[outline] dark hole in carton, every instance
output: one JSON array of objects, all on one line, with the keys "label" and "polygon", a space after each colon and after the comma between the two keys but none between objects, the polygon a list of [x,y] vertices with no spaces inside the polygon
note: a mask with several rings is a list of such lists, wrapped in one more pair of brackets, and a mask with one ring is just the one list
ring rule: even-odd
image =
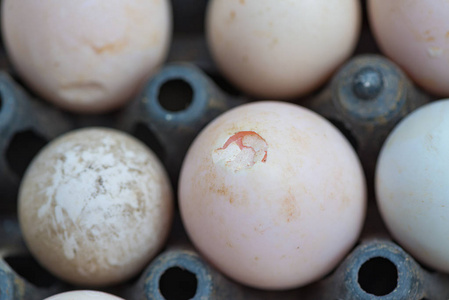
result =
[{"label": "dark hole in carton", "polygon": [[16,273],[22,277],[27,281],[32,284],[36,285],[38,287],[49,288],[59,281],[51,274],[38,264],[36,260],[31,256],[10,256],[3,259]]},{"label": "dark hole in carton", "polygon": [[336,127],[340,130],[340,131],[347,139],[356,151],[358,150],[358,144],[357,140],[348,128],[341,122],[337,120],[331,119],[328,120]]},{"label": "dark hole in carton", "polygon": [[361,267],[358,273],[358,282],[360,286],[366,293],[371,294],[378,296],[384,296],[389,294],[394,291],[397,286],[398,282],[398,272],[396,266],[389,260],[385,258],[381,257],[375,257],[365,262]]},{"label": "dark hole in carton", "polygon": [[176,79],[165,82],[160,88],[158,98],[160,105],[165,109],[172,112],[176,112],[184,110],[188,108],[191,103],[193,99],[193,90],[189,83],[181,79]]},{"label": "dark hole in carton", "polygon": [[153,133],[148,127],[146,124],[142,123],[137,123],[134,127],[132,131],[132,135],[139,139],[151,149],[162,162],[165,158],[165,152],[163,147],[156,136]]},{"label": "dark hole in carton", "polygon": [[27,130],[18,133],[14,135],[9,144],[6,150],[6,159],[10,169],[19,177],[23,176],[28,166],[32,160],[36,155],[48,142],[46,139],[32,130]]},{"label": "dark hole in carton", "polygon": [[168,268],[160,278],[159,283],[159,289],[163,297],[167,300],[186,300],[191,299],[195,296],[197,289],[198,282],[195,274],[187,270],[177,267]]},{"label": "dark hole in carton", "polygon": [[2,109],[2,98],[0,94],[0,112]]}]

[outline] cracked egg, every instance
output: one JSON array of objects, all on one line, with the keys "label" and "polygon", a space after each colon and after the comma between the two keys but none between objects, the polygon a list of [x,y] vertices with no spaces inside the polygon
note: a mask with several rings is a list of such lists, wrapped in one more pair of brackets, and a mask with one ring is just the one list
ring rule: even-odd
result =
[{"label": "cracked egg", "polygon": [[311,111],[296,105],[278,102],[264,101],[243,105],[228,111],[211,122],[197,137],[191,146],[183,163],[178,192],[182,219],[190,238],[205,258],[226,275],[243,284],[263,289],[284,289],[302,286],[320,278],[333,269],[347,253],[357,240],[364,220],[366,200],[364,176],[358,158],[346,138],[328,121]]},{"label": "cracked egg", "polygon": [[155,73],[166,57],[171,36],[172,19],[169,0],[67,0],[63,1],[5,0],[2,5],[2,33],[8,55],[18,73],[28,85],[41,97],[67,110],[85,113],[99,113],[113,110],[123,105],[133,97],[135,93],[150,76]]},{"label": "cracked egg", "polygon": [[128,135],[115,130],[102,128],[88,128],[71,132],[56,139],[44,148],[34,159],[28,168],[20,187],[18,205],[20,225],[27,245],[35,258],[53,274],[73,284],[91,286],[101,286],[121,282],[137,274],[162,247],[169,233],[173,213],[172,192],[169,180],[161,164],[156,157],[143,143]]}]

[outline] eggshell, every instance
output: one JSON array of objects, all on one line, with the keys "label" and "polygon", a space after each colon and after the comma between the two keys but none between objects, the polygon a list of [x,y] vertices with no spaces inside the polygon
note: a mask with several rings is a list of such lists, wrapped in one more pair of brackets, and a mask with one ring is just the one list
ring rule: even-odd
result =
[{"label": "eggshell", "polygon": [[45,299],[43,300],[123,300],[123,299],[112,295],[101,292],[95,291],[90,291],[84,290],[86,291],[74,291],[62,293]]},{"label": "eggshell", "polygon": [[143,144],[131,136],[112,129],[98,128],[88,128],[71,132],[53,141],[40,152],[30,165],[20,186],[19,199],[19,219],[24,238],[31,252],[41,264],[54,274],[71,283],[89,286],[98,286],[116,283],[127,279],[137,274],[162,247],[169,232],[173,207],[170,183],[164,169],[153,153]]},{"label": "eggshell", "polygon": [[384,54],[403,68],[414,81],[428,91],[441,96],[449,96],[449,40],[449,2],[442,0],[413,1],[405,0],[368,0],[368,9],[371,28],[378,44]]},{"label": "eggshell", "polygon": [[190,238],[205,258],[226,275],[244,284],[263,289],[283,289],[301,286],[320,278],[335,267],[357,240],[363,223],[365,211],[365,180],[358,158],[348,142],[338,130],[322,117],[302,107],[285,103],[267,101],[240,106],[220,116],[205,128],[194,141],[186,156],[180,175],[179,196],[181,216]]},{"label": "eggshell", "polygon": [[4,0],[2,10],[2,31],[8,55],[18,73],[29,86],[41,97],[70,111],[95,113],[113,110],[130,100],[142,83],[152,75],[159,68],[166,56],[171,36],[171,19],[170,2],[166,0],[66,0],[62,1],[48,0],[37,1],[33,0]]},{"label": "eggshell", "polygon": [[440,271],[449,272],[449,191],[448,187],[449,169],[449,116],[449,100],[445,99],[424,106],[407,116],[394,130],[390,135],[383,146],[378,160],[376,174],[376,191],[379,208],[385,222],[393,237],[411,254],[422,262]]},{"label": "eggshell", "polygon": [[301,96],[315,89],[326,81],[336,68],[350,56],[354,49],[359,35],[361,14],[359,0],[305,0],[301,1],[241,0],[211,0],[208,7],[206,25],[208,44],[217,65],[226,78],[246,93],[265,99],[291,98]]}]

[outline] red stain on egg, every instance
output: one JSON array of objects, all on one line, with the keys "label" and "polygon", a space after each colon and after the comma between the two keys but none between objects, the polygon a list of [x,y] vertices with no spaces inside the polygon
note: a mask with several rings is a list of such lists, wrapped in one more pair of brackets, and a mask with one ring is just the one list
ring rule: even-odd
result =
[{"label": "red stain on egg", "polygon": [[[226,149],[230,144],[235,142],[239,147],[241,151],[244,148],[252,149],[255,153],[256,152],[254,148],[250,145],[247,145],[243,143],[243,141],[244,137],[249,136],[256,136],[258,140],[259,140],[263,141],[266,146],[266,141],[259,135],[256,132],[252,131],[242,131],[237,133],[230,137],[221,149]],[[267,156],[267,150],[264,150],[265,154],[262,160],[262,162],[266,162]]]},{"label": "red stain on egg", "polygon": [[212,155],[214,163],[223,162],[225,166],[237,171],[243,168],[249,168],[258,162],[264,163],[267,161],[268,151],[268,143],[260,135],[253,131],[240,131],[229,137],[222,147],[215,150]]}]

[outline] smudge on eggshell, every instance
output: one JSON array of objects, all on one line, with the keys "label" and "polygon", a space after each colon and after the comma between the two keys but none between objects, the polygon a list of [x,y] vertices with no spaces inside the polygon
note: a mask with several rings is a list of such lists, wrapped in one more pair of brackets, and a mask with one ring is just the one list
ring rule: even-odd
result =
[{"label": "smudge on eggshell", "polygon": [[133,138],[114,130],[96,128],[76,131],[63,136],[50,144],[34,159],[26,174],[20,190],[19,203],[19,215],[25,238],[31,251],[44,266],[57,275],[71,282],[92,285],[100,285],[119,281],[128,278],[138,272],[151,257],[155,255],[162,245],[168,233],[172,211],[172,196],[167,176],[157,158],[142,144]]}]

